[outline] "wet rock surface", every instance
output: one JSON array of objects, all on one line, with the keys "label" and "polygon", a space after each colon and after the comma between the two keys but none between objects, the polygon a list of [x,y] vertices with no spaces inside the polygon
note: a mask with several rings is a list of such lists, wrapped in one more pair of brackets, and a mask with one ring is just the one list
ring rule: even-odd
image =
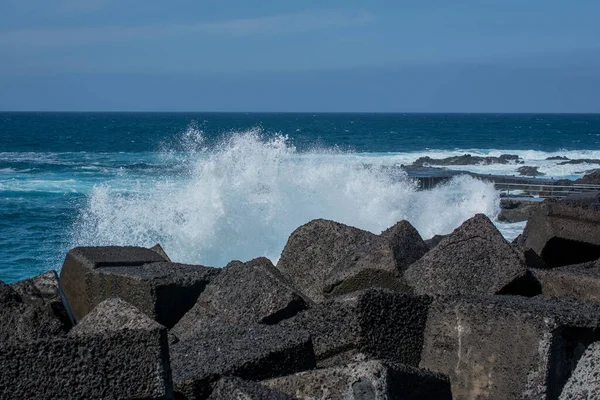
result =
[{"label": "wet rock surface", "polygon": [[542,176],[546,174],[539,172],[538,167],[530,166],[522,166],[517,169],[517,172],[522,176]]}]

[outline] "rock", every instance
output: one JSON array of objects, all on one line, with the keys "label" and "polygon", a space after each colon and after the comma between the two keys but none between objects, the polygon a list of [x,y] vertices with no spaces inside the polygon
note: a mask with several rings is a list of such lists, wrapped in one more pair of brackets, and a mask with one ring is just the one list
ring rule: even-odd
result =
[{"label": "rock", "polygon": [[521,160],[518,155],[503,154],[498,157],[487,157],[473,156],[470,154],[465,154],[461,156],[455,156],[442,159],[434,159],[427,156],[426,157],[422,157],[413,162],[412,166],[419,167],[434,165],[442,166],[461,165],[474,165],[483,164],[483,165],[517,163]]},{"label": "rock", "polygon": [[517,171],[520,175],[525,176],[541,176],[545,175],[545,174],[538,171],[539,167],[529,166],[522,166],[517,169]]},{"label": "rock", "polygon": [[564,156],[551,156],[553,157],[548,157],[544,160],[568,160],[570,159]]},{"label": "rock", "polygon": [[404,220],[397,223],[380,234],[381,237],[389,241],[395,256],[397,268],[403,271],[429,251],[429,248],[423,240],[417,230],[407,221]]},{"label": "rock", "polygon": [[583,354],[571,376],[568,380],[558,400],[585,399],[596,399],[600,398],[600,341],[589,345]]},{"label": "rock", "polygon": [[268,388],[261,384],[232,377],[223,377],[213,387],[212,392],[208,400],[230,400],[234,399],[243,400],[296,400],[295,398],[281,392]]},{"label": "rock", "polygon": [[170,262],[172,261],[169,257],[165,251],[159,243],[157,243],[157,244],[150,248],[150,249],[160,255],[165,261]]},{"label": "rock", "polygon": [[388,288],[401,291],[408,289],[396,265],[396,258],[388,239],[363,230],[332,221],[318,219],[301,226],[292,233],[276,266],[288,279],[314,302],[322,302],[331,297],[377,285],[384,285]]},{"label": "rock", "polygon": [[425,296],[416,296],[375,289],[370,289],[337,298],[321,304],[299,314],[294,318],[281,322],[282,326],[295,330],[306,329],[311,335],[318,364],[322,366],[337,365],[367,359],[384,359],[415,366],[419,363],[423,340],[423,330],[425,325],[430,299]]},{"label": "rock", "polygon": [[432,237],[424,241],[430,249],[434,248],[436,246],[444,239],[450,235],[435,235]]},{"label": "rock", "polygon": [[548,267],[544,260],[531,249],[519,244],[512,244],[513,249],[524,258],[527,268],[534,269],[548,269]]},{"label": "rock", "polygon": [[530,201],[512,200],[502,199],[500,203],[501,210],[498,216],[498,221],[507,222],[511,223],[525,221],[529,219],[529,218],[535,210],[535,208],[541,203],[534,201]]},{"label": "rock", "polygon": [[80,320],[94,307],[107,298],[118,297],[130,303],[167,328],[174,326],[179,320],[193,305],[210,280],[219,273],[219,269],[201,266],[165,262],[162,256],[149,249],[138,247],[79,247],[72,250],[67,254],[61,273],[61,284],[76,320]]},{"label": "rock", "polygon": [[66,327],[70,327],[73,321],[62,299],[62,295],[56,271],[51,270],[34,277],[13,283],[11,286],[20,296],[23,301],[28,304],[39,307],[45,304],[49,306],[58,320],[62,321]]},{"label": "rock", "polygon": [[600,301],[600,261],[592,262],[555,268],[550,270],[545,270],[533,269],[532,271],[535,277],[540,284],[542,295],[550,297],[570,297],[575,299],[586,300]]},{"label": "rock", "polygon": [[406,271],[405,277],[417,294],[495,294],[514,281],[524,277],[527,271],[524,259],[511,246],[485,215],[478,214],[465,222],[451,234]]},{"label": "rock", "polygon": [[70,336],[100,334],[108,332],[131,329],[141,329],[149,331],[156,330],[164,330],[164,327],[148,317],[135,307],[119,298],[111,298],[102,302],[83,318],[69,333]]},{"label": "rock", "polygon": [[258,258],[246,263],[232,262],[221,272],[198,298],[195,305],[178,323],[171,331],[181,340],[197,331],[207,328],[216,323],[231,323],[241,324],[252,323],[275,324],[286,318],[290,317],[307,308],[311,302],[304,299],[302,294],[297,292],[267,258]]},{"label": "rock", "polygon": [[451,400],[452,396],[448,379],[444,376],[404,365],[374,360],[342,366],[298,373],[293,375],[277,378],[263,382],[265,386],[281,391],[299,400],[322,399],[342,399],[375,400],[400,399],[415,400],[422,399]]},{"label": "rock", "polygon": [[582,263],[600,258],[600,212],[591,207],[580,206],[575,204],[550,200],[546,200],[538,206],[528,222],[523,233],[524,245],[532,249],[551,267]]},{"label": "rock", "polygon": [[186,399],[204,399],[210,395],[211,384],[223,376],[233,376],[250,380],[258,380],[271,378],[311,369],[315,367],[315,359],[310,336],[306,331],[285,329],[279,326],[267,326],[255,324],[243,326],[235,325],[216,325],[205,331],[174,344],[171,348],[171,363],[176,393]]},{"label": "rock", "polygon": [[169,399],[173,397],[166,329],[157,325],[148,329],[148,323],[137,326],[132,323],[130,329],[112,330],[99,330],[99,335],[92,330],[59,338],[38,340],[33,342],[0,343],[0,367],[3,372],[0,376],[0,398],[30,399]]},{"label": "rock", "polygon": [[528,298],[513,296],[470,296],[472,297],[439,298],[434,301],[430,310],[425,333],[425,340],[420,367],[444,374],[450,378],[453,396],[457,399],[474,399],[478,398],[495,399],[550,399],[557,398],[573,367],[580,349],[597,340],[600,323],[600,304],[592,302],[583,303],[566,299]]},{"label": "rock", "polygon": [[560,165],[566,165],[585,164],[600,164],[600,160],[598,159],[573,159],[575,160],[570,160],[559,163],[557,164]]},{"label": "rock", "polygon": [[23,297],[11,286],[0,281],[0,322],[0,343],[16,343],[32,341],[39,339],[64,336],[71,327],[70,320],[59,308],[41,298],[30,298],[31,281],[14,286],[23,293]]},{"label": "rock", "polygon": [[593,171],[588,173],[581,178],[575,180],[575,183],[580,184],[596,185],[600,184],[600,169],[597,169]]},{"label": "rock", "polygon": [[573,194],[567,196],[560,200],[563,202],[582,205],[596,205],[596,206],[600,205],[600,190],[595,192],[589,192]]}]

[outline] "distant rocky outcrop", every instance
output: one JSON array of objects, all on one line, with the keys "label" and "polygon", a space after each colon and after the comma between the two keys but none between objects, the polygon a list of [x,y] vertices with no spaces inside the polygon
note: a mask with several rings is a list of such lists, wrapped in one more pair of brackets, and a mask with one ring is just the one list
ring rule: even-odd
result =
[{"label": "distant rocky outcrop", "polygon": [[517,171],[520,175],[525,176],[541,176],[545,175],[545,174],[538,171],[539,167],[529,166],[522,166],[517,169]]},{"label": "distant rocky outcrop", "polygon": [[443,159],[435,159],[427,156],[418,158],[412,165],[413,166],[421,167],[428,166],[476,165],[481,164],[485,165],[496,164],[523,163],[523,162],[518,155],[503,154],[498,157],[490,156],[483,157],[479,156],[474,156],[470,154],[463,154],[465,155],[448,157]]}]

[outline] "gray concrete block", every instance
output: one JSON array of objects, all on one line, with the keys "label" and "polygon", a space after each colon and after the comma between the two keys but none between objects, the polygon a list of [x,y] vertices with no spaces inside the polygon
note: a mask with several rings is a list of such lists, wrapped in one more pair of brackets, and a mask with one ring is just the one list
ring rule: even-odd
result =
[{"label": "gray concrete block", "polygon": [[550,267],[555,267],[592,261],[600,258],[600,212],[596,207],[556,201],[545,200],[536,210],[528,221],[523,234],[523,242],[525,246],[533,249]]},{"label": "gray concrete block", "polygon": [[[72,326],[61,303],[57,305],[38,296],[40,291],[33,292],[29,291],[31,283],[21,283],[15,286],[19,291],[15,290],[12,286],[0,281],[0,319],[2,323],[0,327],[0,343],[15,343],[31,341],[39,339],[64,336]],[[23,293],[23,297],[18,293]]]},{"label": "gray concrete block", "polygon": [[416,296],[373,289],[369,289],[334,299],[303,312],[289,320],[283,321],[280,325],[294,329],[307,329],[311,335],[318,363],[322,366],[338,365],[365,359],[384,359],[415,366],[419,364],[423,341],[423,336],[430,300],[427,296]]},{"label": "gray concrete block", "polygon": [[239,262],[232,262],[208,285],[206,289],[198,298],[194,306],[177,324],[171,331],[180,339],[184,339],[198,331],[205,329],[216,323],[230,323],[235,324],[254,323],[273,324],[290,317],[307,308],[312,301],[304,298],[274,266],[267,258],[258,258],[245,263]]},{"label": "gray concrete block", "polygon": [[[342,294],[343,291],[353,291],[379,284],[385,284],[390,288],[406,288],[396,263],[396,255],[388,239],[360,229],[328,220],[316,219],[298,228],[291,234],[276,266],[297,287],[311,299],[316,302],[323,302],[329,297]],[[344,282],[349,280],[353,283],[341,286]],[[374,279],[369,279],[373,275],[378,276]],[[381,275],[385,275],[385,279],[381,279]]]},{"label": "gray concrete block", "polygon": [[595,342],[589,345],[578,362],[576,367],[571,376],[568,380],[560,396],[559,400],[589,400],[600,399],[600,342]]},{"label": "gray concrete block", "polygon": [[229,377],[220,378],[214,385],[209,400],[295,400],[295,398],[278,391],[268,388],[260,383],[243,380],[239,378]]},{"label": "gray concrete block", "polygon": [[108,332],[135,329],[141,329],[149,331],[156,330],[166,330],[163,326],[151,319],[134,306],[118,298],[111,298],[102,302],[97,306],[74,326],[69,333],[68,336],[93,335],[99,335]]},{"label": "gray concrete block", "polygon": [[425,332],[425,339],[420,367],[449,376],[454,399],[557,399],[577,360],[577,354],[590,343],[597,340],[600,324],[600,304],[592,302],[579,302],[567,299],[537,297],[530,299],[514,296],[471,296],[471,297],[437,298],[431,306]]},{"label": "gray concrete block", "polygon": [[586,300],[600,301],[600,261],[591,262],[555,268],[550,270],[543,270],[533,269],[532,273],[540,285],[541,292],[544,296],[555,297],[570,297],[575,299]]},{"label": "gray concrete block", "polygon": [[338,367],[334,367],[298,373],[293,375],[268,380],[263,382],[265,386],[281,391],[299,400],[325,399],[338,400],[352,399],[361,400],[386,400],[390,399],[419,400],[424,399],[451,400],[450,384],[446,377],[431,372],[400,364],[372,360]]},{"label": "gray concrete block", "polygon": [[172,388],[166,331],[137,329],[105,332],[101,335],[81,335],[9,344],[4,342],[0,343],[0,398],[17,399],[172,399]]},{"label": "gray concrete block", "polygon": [[516,280],[526,276],[527,271],[523,255],[516,252],[486,216],[482,214],[478,214],[466,221],[449,236],[443,240],[418,261],[411,265],[405,273],[405,278],[418,294],[492,294],[499,293],[502,289]]},{"label": "gray concrete block", "polygon": [[381,233],[380,236],[388,241],[394,253],[397,268],[403,271],[429,251],[429,247],[424,241],[416,229],[406,220],[403,220],[398,222],[391,227]]},{"label": "gray concrete block", "polygon": [[255,324],[243,326],[235,325],[217,325],[175,344],[171,348],[171,364],[176,393],[180,398],[191,399],[206,399],[210,394],[211,384],[223,376],[233,376],[250,380],[257,380],[280,376],[315,368],[315,358],[309,334],[305,331],[284,329],[278,326],[267,326]]},{"label": "gray concrete block", "polygon": [[171,328],[193,305],[210,280],[219,273],[219,269],[201,266],[165,262],[159,254],[149,249],[136,247],[80,247],[72,250],[67,254],[60,276],[61,284],[75,318],[79,320],[98,304],[107,298],[118,297],[130,303],[167,328]]}]

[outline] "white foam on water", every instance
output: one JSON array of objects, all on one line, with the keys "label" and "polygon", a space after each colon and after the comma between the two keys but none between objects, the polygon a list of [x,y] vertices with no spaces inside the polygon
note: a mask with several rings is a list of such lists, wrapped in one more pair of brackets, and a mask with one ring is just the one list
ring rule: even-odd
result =
[{"label": "white foam on water", "polygon": [[[95,187],[73,228],[71,245],[133,245],[150,246],[160,242],[174,261],[222,266],[232,259],[247,260],[261,255],[277,260],[291,232],[299,226],[315,218],[326,218],[378,233],[400,220],[407,219],[416,227],[424,238],[448,233],[476,213],[484,213],[492,218],[498,213],[499,197],[492,185],[466,176],[456,178],[430,191],[417,191],[414,183],[404,176],[391,176],[380,168],[365,168],[365,157],[324,149],[307,152],[298,152],[285,136],[264,136],[260,130],[233,133],[216,145],[206,145],[200,132],[192,127],[182,137],[185,153],[165,150],[164,157],[186,164],[179,176],[156,176],[123,192],[123,186],[113,181]],[[366,157],[380,160],[381,165],[394,165],[378,157]]]}]

